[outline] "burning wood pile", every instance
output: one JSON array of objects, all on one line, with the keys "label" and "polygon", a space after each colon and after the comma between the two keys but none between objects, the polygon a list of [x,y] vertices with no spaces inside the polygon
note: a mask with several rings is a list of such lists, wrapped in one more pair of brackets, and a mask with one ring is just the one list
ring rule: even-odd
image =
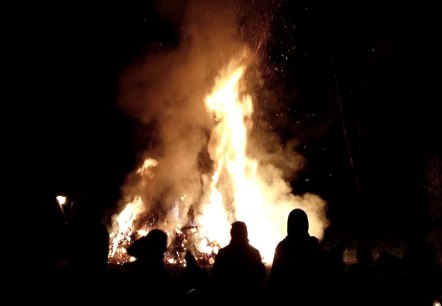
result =
[{"label": "burning wood pile", "polygon": [[[244,51],[221,70],[212,90],[205,98],[206,109],[214,121],[206,149],[213,166],[210,172],[197,172],[197,183],[190,186],[196,190],[185,190],[181,194],[167,195],[169,205],[155,205],[154,194],[157,188],[157,176],[163,173],[161,159],[146,158],[141,166],[129,177],[126,197],[132,200],[125,202],[122,211],[114,216],[111,231],[111,242],[109,254],[109,262],[122,263],[130,260],[126,249],[136,239],[147,234],[151,228],[156,227],[168,232],[171,248],[166,260],[170,263],[182,263],[181,254],[186,250],[191,250],[201,262],[210,264],[219,247],[228,244],[230,225],[233,221],[240,220],[248,223],[250,241],[259,248],[266,263],[271,261],[276,243],[285,236],[285,221],[289,211],[295,207],[301,207],[309,214],[312,234],[321,238],[327,223],[324,216],[324,202],[318,196],[311,194],[300,196],[292,195],[289,183],[283,179],[283,172],[268,160],[261,160],[257,157],[265,157],[262,152],[255,152],[256,157],[248,148],[250,131],[253,126],[252,119],[253,106],[251,96],[244,92],[242,80],[247,68],[247,52]],[[177,190],[176,186],[167,190]]]},{"label": "burning wood pile", "polygon": [[[173,234],[173,239],[169,245],[169,249],[165,254],[165,264],[185,265],[184,258],[186,251],[191,251],[199,264],[203,266],[212,265],[215,257],[221,247],[219,243],[215,241],[211,241],[206,237],[201,237],[197,226],[192,222],[180,228],[176,228]],[[127,248],[136,240],[144,236],[150,231],[145,228],[154,229],[158,218],[154,213],[144,214],[136,220],[141,224],[145,224],[138,231],[130,233],[121,232],[111,237],[112,243],[109,250],[109,262],[115,264],[123,264],[135,260],[127,252]]]},{"label": "burning wood pile", "polygon": [[303,158],[292,143],[281,142],[271,129],[266,129],[272,122],[262,123],[262,109],[258,111],[253,99],[268,99],[268,95],[257,94],[264,84],[257,55],[248,44],[239,39],[235,12],[218,7],[216,3],[196,1],[190,3],[183,27],[183,45],[175,49],[148,55],[145,60],[130,68],[121,76],[120,102],[123,109],[153,129],[138,169],[129,174],[122,189],[122,200],[109,228],[111,235],[109,262],[122,263],[130,260],[126,249],[136,239],[147,234],[154,227],[167,232],[171,243],[167,260],[171,263],[182,263],[181,253],[185,250],[191,250],[201,262],[211,263],[218,248],[227,244],[230,239],[230,224],[239,220],[248,224],[250,242],[259,249],[265,262],[271,262],[275,246],[286,234],[286,217],[293,208],[301,208],[308,214],[311,234],[321,239],[328,222],[325,216],[325,203],[319,196],[312,194],[294,195],[289,181],[303,164]]}]

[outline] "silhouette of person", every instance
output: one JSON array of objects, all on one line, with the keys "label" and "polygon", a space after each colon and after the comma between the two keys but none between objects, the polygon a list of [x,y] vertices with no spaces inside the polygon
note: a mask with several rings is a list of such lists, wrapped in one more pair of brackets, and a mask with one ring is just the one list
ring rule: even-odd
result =
[{"label": "silhouette of person", "polygon": [[[337,304],[341,305],[345,299],[344,291],[346,290],[346,273],[347,267],[344,260],[344,255],[347,245],[345,241],[341,241],[331,247],[328,251],[328,256],[330,272],[330,279],[332,283],[327,285],[330,294],[329,299],[330,303],[333,298],[333,304]],[[331,287],[334,287],[332,291]]]},{"label": "silhouette of person", "polygon": [[[406,298],[404,283],[404,273],[403,264],[400,258],[384,249],[381,249],[379,255],[374,264],[375,277],[374,292],[374,297],[379,305],[390,305],[395,304],[400,305],[409,304]],[[411,303],[412,306],[417,304]]]},{"label": "silhouette of person", "polygon": [[347,276],[347,298],[349,305],[359,304],[362,305],[370,305],[374,304],[373,295],[375,278],[372,249],[364,245],[358,245],[356,249],[356,256],[357,262],[348,267]]},{"label": "silhouette of person", "polygon": [[[297,305],[317,305],[322,304],[327,296],[325,291],[328,280],[326,277],[329,269],[326,265],[329,261],[325,250],[320,246],[317,238],[309,235],[308,231],[309,227],[308,218],[305,212],[301,209],[293,209],[288,216],[287,229],[287,235],[276,247],[272,266],[269,279],[269,285],[270,297],[278,302],[290,302]],[[317,294],[318,290],[322,294]]]},{"label": "silhouette of person", "polygon": [[69,263],[73,284],[72,282],[73,293],[76,298],[97,298],[101,300],[106,297],[109,284],[108,265],[109,235],[108,231],[101,218],[101,214],[98,203],[98,199],[94,199],[86,196],[82,196],[75,200],[70,211],[71,215],[70,232],[70,254]]},{"label": "silhouette of person", "polygon": [[[133,243],[127,250],[129,255],[137,258],[134,262],[130,264],[130,278],[128,282],[129,289],[136,293],[142,292],[154,300],[167,296],[172,298],[175,294],[175,288],[172,288],[169,274],[164,264],[164,254],[167,249],[167,242],[168,238],[166,233],[159,229],[152,229],[147,235],[140,238]],[[139,297],[132,296],[135,300]]]},{"label": "silhouette of person", "polygon": [[196,259],[190,251],[187,251],[185,255],[186,266],[181,272],[179,276],[179,284],[180,294],[184,296],[187,300],[202,302],[205,296],[206,296],[207,290],[208,272],[203,268],[198,265]]},{"label": "silhouette of person", "polygon": [[219,251],[215,258],[215,262],[212,271],[212,275],[216,288],[221,291],[219,295],[228,300],[233,297],[252,302],[258,299],[261,292],[260,286],[266,275],[266,269],[264,265],[259,251],[249,244],[247,227],[244,222],[238,221],[232,224],[230,233],[231,237],[230,243]]},{"label": "silhouette of person", "polygon": [[417,305],[429,305],[441,294],[442,290],[440,279],[440,268],[437,264],[435,249],[433,244],[427,238],[427,233],[424,231],[416,231],[409,237],[403,254],[404,274],[407,296],[407,300],[412,301]]},{"label": "silhouette of person", "polygon": [[64,295],[64,287],[68,278],[67,272],[68,250],[68,237],[67,230],[63,214],[60,206],[55,199],[55,194],[51,192],[39,190],[24,196],[18,222],[18,235],[12,247],[14,253],[13,260],[17,262],[14,266],[14,272],[8,280],[14,289],[20,288],[21,294],[15,295],[14,299],[19,303],[31,297],[33,301],[41,300],[46,302],[57,301],[59,297]]}]

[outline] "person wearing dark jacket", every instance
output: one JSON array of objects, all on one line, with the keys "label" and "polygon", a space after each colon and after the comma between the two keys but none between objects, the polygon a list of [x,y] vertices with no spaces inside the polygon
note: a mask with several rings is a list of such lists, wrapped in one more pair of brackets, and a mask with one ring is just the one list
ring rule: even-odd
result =
[{"label": "person wearing dark jacket", "polygon": [[231,239],[229,244],[220,250],[215,259],[212,275],[221,297],[228,299],[232,297],[236,300],[240,299],[244,301],[252,302],[260,297],[261,289],[261,285],[266,275],[266,270],[259,251],[249,244],[247,227],[244,222],[238,221],[232,224],[231,231]]}]

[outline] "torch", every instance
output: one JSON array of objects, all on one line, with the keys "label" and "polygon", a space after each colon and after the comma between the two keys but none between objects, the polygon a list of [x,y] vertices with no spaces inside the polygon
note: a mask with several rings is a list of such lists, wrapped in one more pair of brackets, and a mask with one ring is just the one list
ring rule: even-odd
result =
[{"label": "torch", "polygon": [[69,217],[70,205],[71,203],[69,199],[64,195],[58,195],[57,197],[56,195],[56,200],[59,205],[60,208],[63,215],[65,224],[66,224],[70,223],[68,222],[70,218]]}]

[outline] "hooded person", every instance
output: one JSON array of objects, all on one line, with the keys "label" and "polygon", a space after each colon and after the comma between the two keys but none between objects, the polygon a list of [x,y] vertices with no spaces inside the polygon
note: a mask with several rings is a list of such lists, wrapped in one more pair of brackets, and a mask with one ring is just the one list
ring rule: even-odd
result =
[{"label": "hooded person", "polygon": [[319,240],[308,233],[309,226],[308,217],[304,210],[298,208],[292,210],[288,216],[287,225],[287,235],[276,247],[272,266],[269,279],[269,289],[273,299],[284,301],[289,300],[297,303],[297,305],[314,305],[319,304],[322,296],[317,294],[317,290],[322,290],[325,280],[324,276],[326,273],[325,265],[327,261],[325,250],[319,244]]},{"label": "hooded person", "polygon": [[254,299],[259,298],[259,294],[261,290],[261,284],[265,277],[266,273],[265,265],[263,264],[260,252],[255,248],[249,244],[247,227],[245,222],[237,221],[232,224],[230,233],[231,237],[230,243],[219,251],[215,259],[212,275],[222,296],[226,298],[233,297],[242,299],[250,302]]}]

